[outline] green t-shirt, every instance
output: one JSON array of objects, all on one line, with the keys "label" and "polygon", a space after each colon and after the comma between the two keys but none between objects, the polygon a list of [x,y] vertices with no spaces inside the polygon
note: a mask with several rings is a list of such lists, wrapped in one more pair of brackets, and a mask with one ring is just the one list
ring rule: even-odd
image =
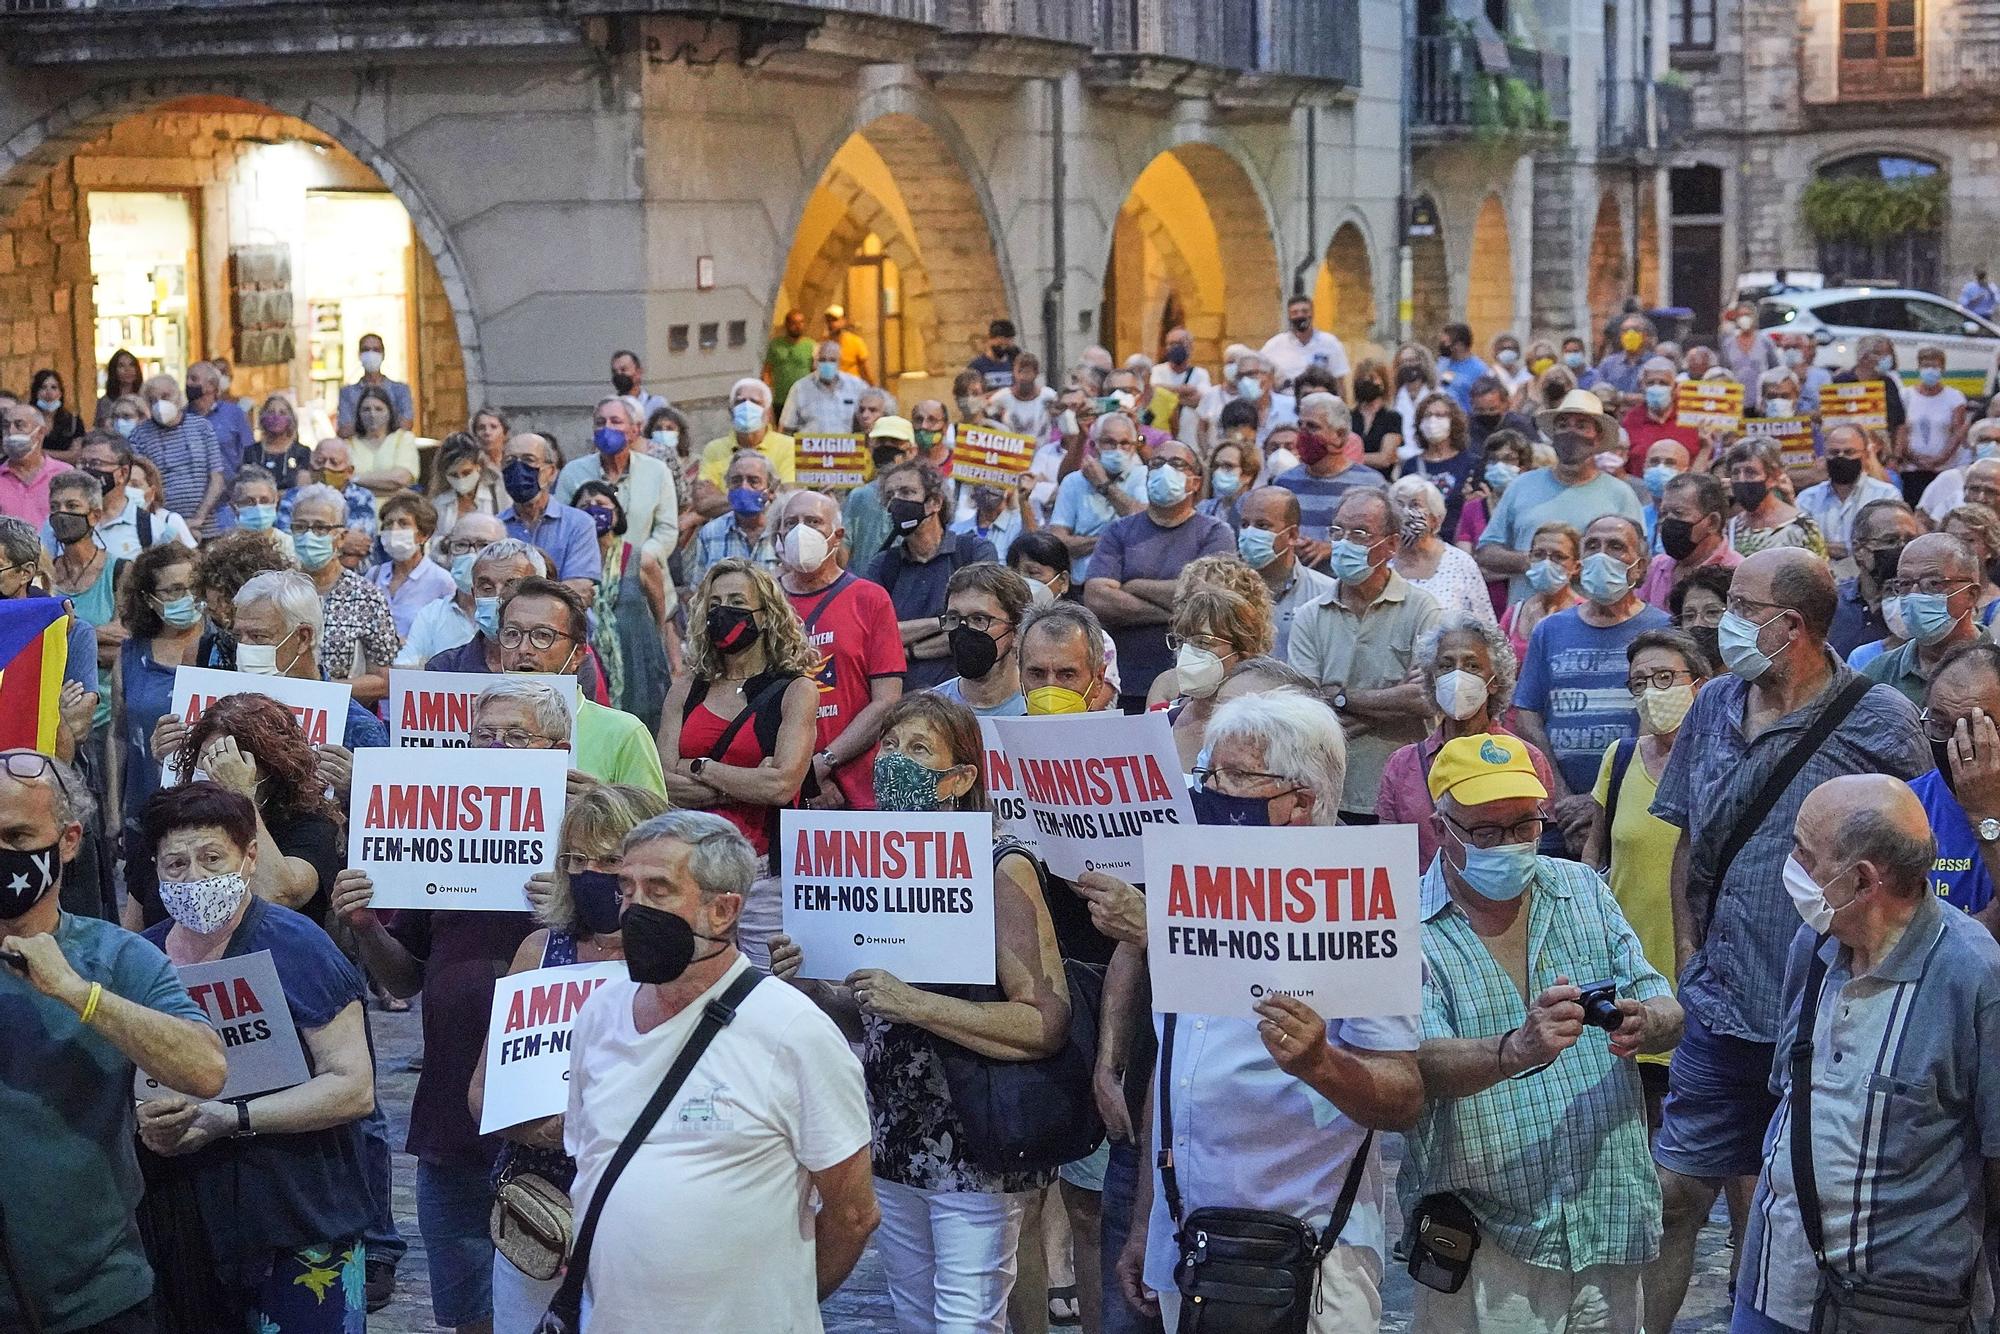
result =
[{"label": "green t-shirt", "polygon": [[794,341],[781,334],[771,340],[766,349],[764,365],[770,370],[773,408],[771,416],[774,423],[783,408],[790,389],[795,383],[811,374],[817,343],[806,335]]},{"label": "green t-shirt", "polygon": [[621,710],[598,705],[587,699],[579,699],[574,731],[574,752],[577,769],[604,783],[633,785],[663,796],[667,795],[655,737],[636,716]]},{"label": "green t-shirt", "polygon": [[[143,1188],[134,1148],[133,1063],[66,1005],[42,995],[12,969],[0,967],[0,1118],[15,1152],[0,1201],[8,1244],[46,1329],[64,1331],[105,1321],[147,1298],[153,1284],[133,1215]],[[155,945],[111,923],[63,913],[53,934],[76,973],[129,1001],[177,1017],[206,1022],[165,955]],[[0,1271],[0,1329],[24,1325],[15,1292]]]}]

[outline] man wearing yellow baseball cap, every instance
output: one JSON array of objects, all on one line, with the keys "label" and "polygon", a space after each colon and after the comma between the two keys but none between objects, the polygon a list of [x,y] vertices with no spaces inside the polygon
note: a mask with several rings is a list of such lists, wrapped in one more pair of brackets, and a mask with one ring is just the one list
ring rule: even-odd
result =
[{"label": "man wearing yellow baseball cap", "polygon": [[[1537,856],[1549,793],[1534,770],[1527,744],[1512,735],[1474,734],[1444,744],[1427,774],[1439,849],[1420,887],[1426,1000],[1419,1062],[1427,1091],[1397,1193],[1408,1202],[1417,1300],[1413,1329],[1474,1332],[1503,1327],[1482,1313],[1506,1307],[1537,1312],[1537,1328],[1607,1331],[1639,1329],[1641,1276],[1658,1249],[1660,1195],[1649,1152],[1643,1088],[1632,1055],[1671,1049],[1684,1021],[1667,980],[1653,969],[1602,878],[1580,863]],[[1479,1234],[1469,1261],[1460,1245],[1429,1246],[1428,1236]]]}]

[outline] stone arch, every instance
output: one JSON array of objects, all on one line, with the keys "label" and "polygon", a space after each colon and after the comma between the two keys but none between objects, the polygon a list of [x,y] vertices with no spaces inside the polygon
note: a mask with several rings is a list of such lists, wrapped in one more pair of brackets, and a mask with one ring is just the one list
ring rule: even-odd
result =
[{"label": "stone arch", "polygon": [[[1150,219],[1138,230],[1117,224],[1109,231],[1100,271],[1105,275],[1106,300],[1101,313],[1102,337],[1115,352],[1138,350],[1157,356],[1162,329],[1156,315],[1165,308],[1164,290],[1179,302],[1195,342],[1195,360],[1204,364],[1219,362],[1226,342],[1258,347],[1281,325],[1283,293],[1271,211],[1262,185],[1231,138],[1206,126],[1178,126],[1159,144],[1128,188],[1118,222],[1132,216]],[[1136,258],[1120,243],[1151,238],[1145,254]],[[1129,274],[1152,271],[1157,279],[1133,291]]]},{"label": "stone arch", "polygon": [[1473,227],[1466,299],[1466,321],[1473,333],[1475,349],[1483,351],[1497,333],[1514,329],[1515,315],[1513,269],[1508,222],[1500,196],[1488,194],[1481,206]]},{"label": "stone arch", "polygon": [[[262,79],[220,75],[163,77],[109,82],[90,88],[37,118],[0,146],[0,227],[20,211],[46,207],[66,165],[83,149],[127,119],[188,98],[222,98],[250,104],[310,125],[359,161],[406,209],[422,260],[411,298],[421,303],[427,291],[449,310],[423,322],[426,327],[447,327],[455,336],[455,363],[443,372],[453,381],[433,397],[474,406],[485,400],[486,386],[478,321],[464,266],[443,216],[388,150],[341,113],[314,98]],[[94,372],[88,345],[75,360],[71,384],[91,383],[77,371]]]},{"label": "stone arch", "polygon": [[1633,283],[1628,271],[1623,214],[1615,194],[1608,190],[1601,195],[1592,230],[1588,264],[1587,297],[1589,320],[1586,336],[1593,339],[1620,308]]},{"label": "stone arch", "polygon": [[1437,220],[1431,236],[1413,236],[1410,241],[1412,268],[1410,300],[1412,337],[1427,346],[1434,342],[1439,328],[1452,320],[1451,269],[1447,252],[1445,236],[1447,229],[1442,210],[1437,206],[1434,196],[1426,196],[1419,202],[1428,205],[1429,215]]},{"label": "stone arch", "polygon": [[1321,325],[1335,334],[1349,351],[1350,364],[1372,349],[1378,315],[1369,242],[1358,220],[1345,220],[1334,232],[1320,266],[1315,289],[1315,311]]}]

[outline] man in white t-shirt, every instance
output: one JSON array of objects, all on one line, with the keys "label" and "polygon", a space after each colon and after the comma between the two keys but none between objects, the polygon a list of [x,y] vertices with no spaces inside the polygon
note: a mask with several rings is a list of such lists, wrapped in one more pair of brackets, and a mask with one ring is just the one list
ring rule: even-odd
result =
[{"label": "man in white t-shirt", "polygon": [[1343,345],[1331,332],[1313,329],[1313,300],[1303,295],[1295,295],[1286,305],[1288,327],[1271,337],[1260,351],[1270,364],[1275,379],[1279,385],[1287,385],[1310,366],[1319,366],[1339,379],[1344,397],[1350,367]]},{"label": "man in white t-shirt", "polygon": [[988,411],[1006,430],[1040,439],[1050,432],[1056,413],[1057,394],[1042,380],[1040,360],[1031,352],[1022,351],[1014,357],[1012,386],[995,391],[988,399]]},{"label": "man in white t-shirt", "polygon": [[1194,448],[1201,444],[1199,408],[1212,383],[1208,371],[1193,362],[1193,341],[1191,333],[1186,328],[1176,328],[1167,334],[1165,359],[1151,367],[1150,381],[1153,385],[1174,391],[1180,402],[1173,427],[1174,436]]},{"label": "man in white t-shirt", "polygon": [[[794,988],[767,979],[752,989],[700,1059],[609,1194],[595,1235],[585,1294],[585,1329],[605,1334],[640,1329],[780,1331],[815,1334],[823,1329],[817,1304],[846,1278],[880,1219],[871,1174],[870,1129],[861,1068],[835,1024]],[[616,1149],[694,1030],[705,1007],[751,966],[735,945],[738,922],[759,862],[747,840],[728,821],[707,812],[675,810],[642,823],[627,836],[621,855],[626,961],[632,980],[605,982],[575,1018],[565,1146],[578,1162],[572,1194],[579,1224]]]}]

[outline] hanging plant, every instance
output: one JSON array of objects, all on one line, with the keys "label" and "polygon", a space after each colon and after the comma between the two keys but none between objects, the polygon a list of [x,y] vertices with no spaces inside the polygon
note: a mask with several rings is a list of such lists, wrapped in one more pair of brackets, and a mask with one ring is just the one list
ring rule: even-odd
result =
[{"label": "hanging plant", "polygon": [[1549,129],[1553,121],[1550,103],[1545,91],[1516,76],[1481,73],[1474,77],[1469,98],[1468,119],[1480,139],[1493,140]]},{"label": "hanging plant", "polygon": [[1800,213],[1805,226],[1819,240],[1875,244],[1901,234],[1934,230],[1943,226],[1950,184],[1944,172],[1892,181],[1870,176],[1834,177],[1818,176],[1807,185],[1800,199]]}]

